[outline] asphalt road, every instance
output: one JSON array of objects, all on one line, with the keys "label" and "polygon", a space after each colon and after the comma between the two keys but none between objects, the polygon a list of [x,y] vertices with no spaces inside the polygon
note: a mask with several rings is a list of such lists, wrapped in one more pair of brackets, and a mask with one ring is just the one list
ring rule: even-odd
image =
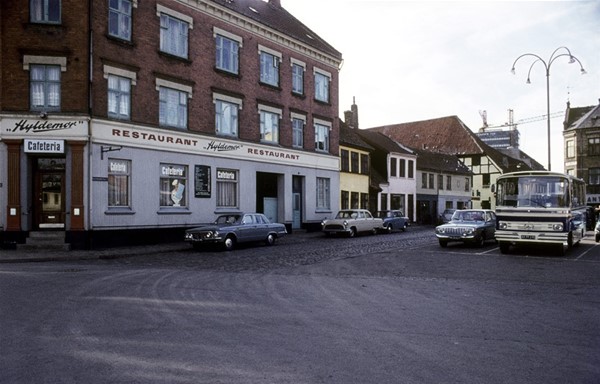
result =
[{"label": "asphalt road", "polygon": [[600,383],[600,247],[589,237],[563,257],[552,256],[543,249],[525,249],[503,256],[492,242],[481,248],[458,245],[440,249],[430,228],[411,228],[408,232],[346,239],[310,234],[286,237],[275,246],[244,247],[233,252],[193,251],[185,246],[134,256],[100,260],[15,264],[0,264],[0,383],[468,383]]}]

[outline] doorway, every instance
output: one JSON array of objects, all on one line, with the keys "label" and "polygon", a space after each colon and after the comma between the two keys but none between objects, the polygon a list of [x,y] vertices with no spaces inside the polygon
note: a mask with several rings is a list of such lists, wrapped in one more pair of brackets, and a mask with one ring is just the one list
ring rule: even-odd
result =
[{"label": "doorway", "polygon": [[64,229],[65,225],[65,166],[66,162],[64,158],[37,158],[34,163],[33,192],[34,225],[35,229]]}]

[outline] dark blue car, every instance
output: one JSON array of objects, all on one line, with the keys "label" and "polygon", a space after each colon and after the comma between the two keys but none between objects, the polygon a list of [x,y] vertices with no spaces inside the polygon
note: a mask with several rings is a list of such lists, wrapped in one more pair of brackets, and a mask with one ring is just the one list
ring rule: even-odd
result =
[{"label": "dark blue car", "polygon": [[378,211],[376,217],[383,219],[383,229],[389,233],[391,233],[395,230],[399,230],[404,231],[408,228],[410,222],[408,216],[407,218],[401,210],[384,210],[382,211]]}]

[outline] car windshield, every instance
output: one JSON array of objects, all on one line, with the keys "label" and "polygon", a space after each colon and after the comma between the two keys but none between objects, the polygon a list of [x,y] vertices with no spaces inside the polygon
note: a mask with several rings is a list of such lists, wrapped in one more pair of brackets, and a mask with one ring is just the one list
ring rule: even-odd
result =
[{"label": "car windshield", "polygon": [[484,221],[485,216],[483,211],[457,211],[453,214],[452,219],[452,221]]},{"label": "car windshield", "polygon": [[345,219],[356,218],[358,217],[358,213],[354,211],[339,211],[336,217],[336,219]]},{"label": "car windshield", "polygon": [[221,215],[216,219],[215,224],[238,224],[241,218],[241,215]]},{"label": "car windshield", "polygon": [[394,215],[392,211],[378,211],[377,213],[377,217],[380,218],[389,218],[394,217]]}]

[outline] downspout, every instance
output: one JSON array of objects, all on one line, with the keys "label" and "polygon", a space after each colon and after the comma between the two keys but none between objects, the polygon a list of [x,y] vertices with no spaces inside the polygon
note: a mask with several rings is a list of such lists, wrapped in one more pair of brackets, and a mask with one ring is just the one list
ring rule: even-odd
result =
[{"label": "downspout", "polygon": [[88,113],[89,117],[88,130],[88,163],[87,188],[88,194],[87,209],[85,221],[85,226],[87,229],[87,242],[88,247],[91,247],[91,227],[92,219],[91,221],[92,209],[92,188],[93,184],[92,179],[92,137],[91,133],[93,121],[93,103],[92,90],[93,68],[93,0],[88,0],[88,31],[89,35],[88,44],[89,66],[88,93]]}]

